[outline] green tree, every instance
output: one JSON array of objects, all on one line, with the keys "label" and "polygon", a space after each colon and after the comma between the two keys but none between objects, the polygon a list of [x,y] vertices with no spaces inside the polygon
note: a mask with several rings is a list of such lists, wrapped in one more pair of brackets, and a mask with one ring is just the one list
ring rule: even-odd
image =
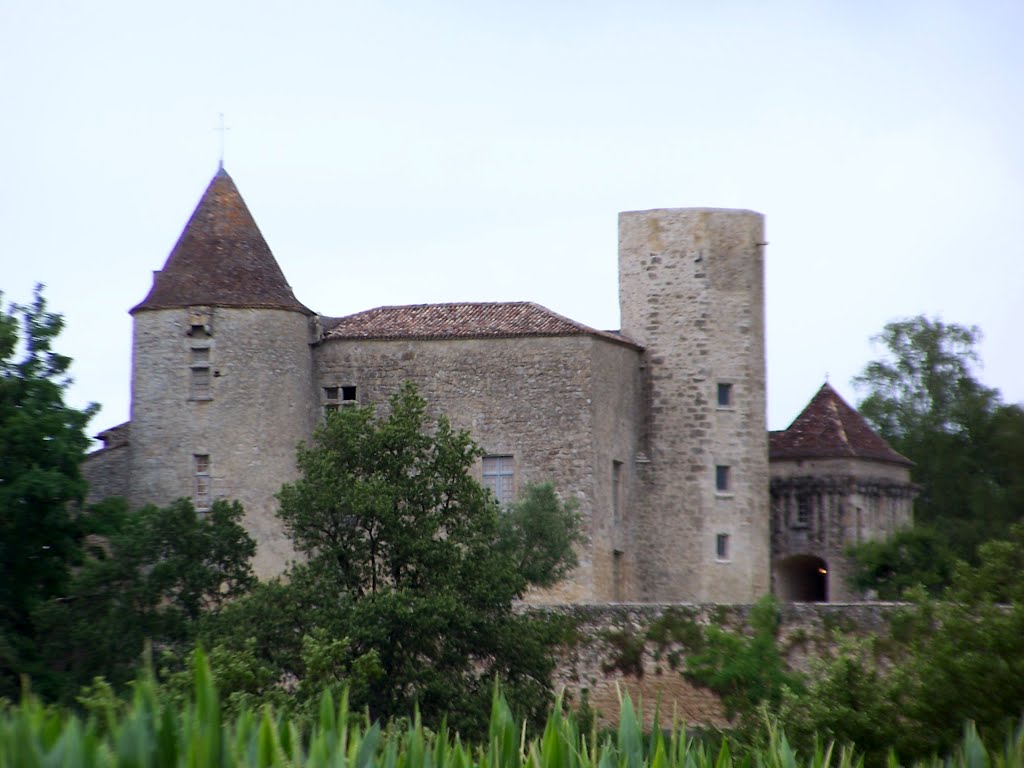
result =
[{"label": "green tree", "polygon": [[739,732],[749,738],[754,736],[762,726],[761,709],[777,712],[787,690],[792,696],[803,692],[803,681],[787,670],[777,643],[780,619],[778,601],[771,595],[765,595],[752,608],[749,621],[751,633],[746,635],[713,625],[707,627],[697,651],[687,656],[684,675],[690,680],[714,691],[721,696],[728,718],[738,717]]},{"label": "green tree", "polygon": [[849,581],[858,592],[874,591],[880,600],[899,600],[911,588],[921,586],[932,596],[939,596],[950,582],[957,560],[945,537],[929,528],[919,526],[910,529],[899,531],[887,539],[868,541],[852,547],[850,553],[854,561],[854,569]]},{"label": "green tree", "polygon": [[[390,401],[387,417],[378,418],[373,408],[347,408],[330,415],[297,457],[302,478],[280,491],[280,517],[306,562],[290,569],[287,583],[271,583],[208,624],[207,642],[240,652],[253,649],[254,666],[272,658],[282,676],[294,675],[308,691],[352,682],[353,705],[368,707],[375,718],[407,716],[416,704],[428,724],[438,725],[442,718],[463,731],[481,730],[495,678],[500,679],[513,706],[535,718],[541,717],[551,698],[552,645],[558,628],[551,623],[513,611],[513,603],[532,585],[553,584],[570,564],[577,516],[558,501],[550,489],[534,490],[505,519],[491,495],[472,477],[471,470],[481,453],[467,433],[453,430],[444,417],[430,425],[424,401],[408,383]],[[549,537],[548,549],[528,550],[539,535]],[[241,615],[258,624],[238,632]],[[552,522],[536,519],[550,512]],[[371,686],[375,675],[385,682]]]},{"label": "green tree", "polygon": [[248,592],[256,583],[250,564],[256,545],[239,523],[244,511],[237,502],[216,501],[208,512],[198,514],[189,500],[183,498],[162,509],[152,505],[130,512],[122,500],[113,498],[98,505],[83,520],[94,534],[86,558],[70,582],[66,594],[39,606],[33,616],[40,652],[52,679],[43,682],[43,694],[66,700],[97,675],[118,686],[134,677],[147,639],[161,650],[191,650],[201,615],[219,610],[227,603]]},{"label": "green tree", "polygon": [[97,409],[94,405],[80,411],[67,405],[64,400],[69,384],[69,358],[54,351],[53,344],[64,324],[61,316],[47,311],[41,286],[36,287],[32,304],[12,305],[0,314],[0,696],[18,691],[17,673],[31,665],[35,644],[31,616],[36,605],[65,592],[73,565],[79,560],[82,531],[74,513],[74,505],[84,498],[87,487],[78,468],[90,444],[84,428]]},{"label": "green tree", "polygon": [[869,363],[854,383],[867,393],[858,408],[887,441],[915,462],[911,478],[922,487],[915,508],[916,522],[929,526],[945,537],[958,557],[973,558],[978,544],[990,538],[1004,536],[1010,525],[1024,516],[1024,412],[1020,407],[1001,403],[998,391],[985,386],[976,379],[980,330],[921,316],[888,324],[875,341],[884,345],[884,357]]}]

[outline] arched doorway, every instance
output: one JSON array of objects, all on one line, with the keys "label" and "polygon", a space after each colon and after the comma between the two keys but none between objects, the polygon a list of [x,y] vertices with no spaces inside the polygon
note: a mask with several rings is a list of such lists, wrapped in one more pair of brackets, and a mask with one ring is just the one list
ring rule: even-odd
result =
[{"label": "arched doorway", "polygon": [[796,555],[781,560],[776,567],[776,591],[779,599],[785,602],[828,602],[828,569],[826,561],[821,558],[810,555]]}]

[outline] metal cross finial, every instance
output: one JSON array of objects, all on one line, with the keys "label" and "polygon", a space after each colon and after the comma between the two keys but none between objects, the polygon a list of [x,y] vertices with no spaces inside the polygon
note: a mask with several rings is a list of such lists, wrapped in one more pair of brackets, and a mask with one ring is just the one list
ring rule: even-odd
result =
[{"label": "metal cross finial", "polygon": [[219,169],[223,169],[224,165],[225,145],[225,135],[228,130],[230,130],[230,127],[225,125],[224,114],[219,112],[219,127],[214,130],[220,131],[220,148]]}]

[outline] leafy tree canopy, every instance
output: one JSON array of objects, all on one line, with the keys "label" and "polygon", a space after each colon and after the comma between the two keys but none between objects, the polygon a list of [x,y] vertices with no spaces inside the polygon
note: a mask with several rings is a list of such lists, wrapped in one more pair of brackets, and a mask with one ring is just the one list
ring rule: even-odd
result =
[{"label": "leafy tree canopy", "polygon": [[868,364],[854,384],[867,393],[858,408],[886,440],[915,462],[911,478],[922,486],[915,508],[915,522],[929,526],[949,542],[956,555],[973,560],[978,544],[988,539],[1005,536],[1011,524],[1024,518],[1024,408],[1003,404],[998,391],[985,386],[976,379],[980,330],[921,316],[888,324],[875,341],[883,345],[884,356]]},{"label": "leafy tree canopy", "polygon": [[503,680],[511,703],[525,713],[538,718],[550,700],[551,646],[557,629],[550,623],[514,612],[512,604],[533,585],[553,585],[573,565],[578,518],[573,507],[562,504],[549,485],[527,490],[523,502],[505,513],[471,473],[481,452],[466,432],[453,430],[445,417],[429,422],[426,403],[408,383],[390,400],[386,416],[379,417],[373,408],[350,407],[331,414],[297,455],[302,478],[279,491],[280,516],[306,562],[291,569],[287,581],[262,585],[250,598],[236,602],[207,625],[206,642],[224,655],[233,651],[232,668],[278,669],[277,679],[301,679],[299,694],[350,684],[354,704],[368,707],[375,718],[406,716],[417,704],[426,722],[437,726],[443,716],[463,732],[481,728],[495,678]]},{"label": "leafy tree canopy", "polygon": [[219,611],[226,603],[248,592],[256,583],[249,564],[256,545],[239,523],[244,511],[238,502],[216,501],[210,510],[199,515],[186,498],[161,508],[152,505],[130,512],[122,499],[110,499],[94,507],[82,520],[94,534],[84,561],[71,580],[66,595],[38,606],[33,616],[40,653],[49,676],[37,685],[53,698],[67,699],[97,675],[119,686],[134,677],[147,639],[162,649],[191,647],[200,615]]},{"label": "leafy tree canopy", "polygon": [[64,397],[71,380],[68,375],[71,359],[54,351],[53,344],[64,325],[61,316],[47,311],[41,287],[37,285],[31,305],[10,305],[0,316],[0,612],[0,627],[21,635],[29,632],[29,614],[36,604],[62,592],[79,551],[80,533],[70,506],[84,498],[87,486],[78,469],[90,443],[83,430],[98,406],[79,410],[66,405]]}]

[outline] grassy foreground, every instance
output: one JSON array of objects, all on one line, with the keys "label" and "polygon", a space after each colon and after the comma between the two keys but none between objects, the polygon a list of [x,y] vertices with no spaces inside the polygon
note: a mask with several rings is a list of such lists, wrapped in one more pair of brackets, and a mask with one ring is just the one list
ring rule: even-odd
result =
[{"label": "grassy foreground", "polygon": [[[464,744],[456,734],[427,732],[418,721],[386,730],[349,711],[346,698],[336,706],[329,692],[323,696],[317,723],[303,734],[295,722],[266,711],[245,711],[230,721],[221,716],[217,695],[206,659],[199,653],[196,664],[194,701],[182,708],[163,705],[151,676],[137,685],[132,702],[123,715],[102,722],[46,707],[30,697],[0,713],[0,768],[188,767],[203,768],[209,766],[381,768],[722,768],[855,768],[863,762],[853,749],[826,747],[806,755],[795,754],[782,733],[774,730],[765,749],[734,758],[727,741],[715,749],[687,737],[681,726],[644,736],[633,704],[625,697],[618,731],[606,736],[579,732],[573,719],[564,717],[556,706],[541,736],[529,739],[499,694],[493,700],[487,744]],[[1024,768],[1024,725],[1005,744],[987,747],[970,726],[956,752],[947,758],[914,764],[923,768]],[[890,768],[899,765],[894,756],[889,759]]]}]

